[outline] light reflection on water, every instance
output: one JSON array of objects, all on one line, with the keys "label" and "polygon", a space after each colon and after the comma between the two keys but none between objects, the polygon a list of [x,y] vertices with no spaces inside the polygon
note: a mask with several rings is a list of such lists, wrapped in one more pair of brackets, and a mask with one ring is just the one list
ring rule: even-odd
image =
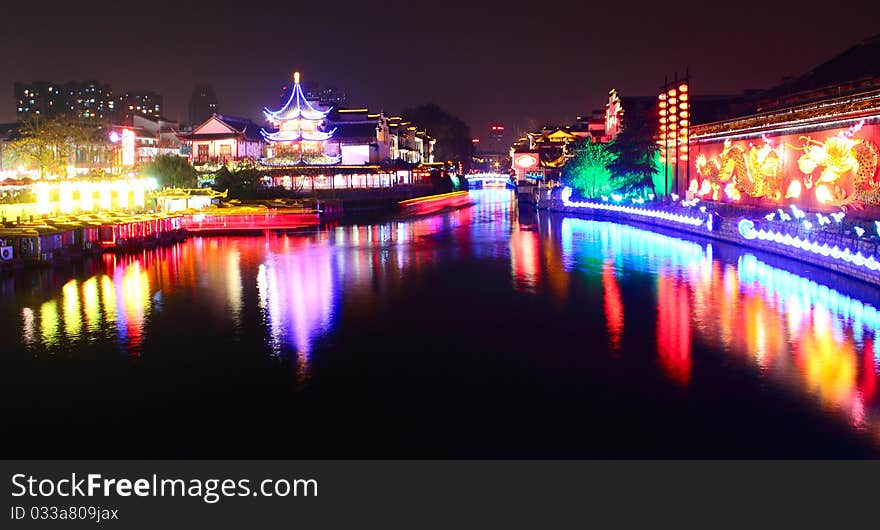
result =
[{"label": "light reflection on water", "polygon": [[144,324],[151,307],[150,284],[147,272],[142,269],[139,260],[115,265],[105,273],[96,274],[83,281],[72,279],[64,284],[58,296],[21,309],[22,332],[21,336],[23,344],[30,347],[41,346],[50,353],[63,342],[67,344],[92,340],[108,330],[114,330],[116,338],[125,352],[135,356],[139,354],[143,339]]},{"label": "light reflection on water", "polygon": [[[876,307],[762,261],[749,252],[742,251],[735,266],[712,258],[712,245],[688,242],[623,225],[580,219],[563,219],[562,224],[563,261],[569,269],[592,275],[600,262],[606,325],[612,345],[619,343],[624,326],[641,324],[627,322],[625,306],[622,312],[617,278],[644,271],[655,275],[656,348],[659,364],[673,382],[686,387],[693,376],[693,341],[698,341],[737,359],[744,359],[758,370],[761,376],[794,392],[810,395],[827,412],[843,416],[855,428],[869,431],[880,441],[880,405],[877,401],[877,381],[880,362],[876,340],[880,319]],[[618,263],[612,274],[611,263]]]},{"label": "light reflection on water", "polygon": [[315,242],[308,240],[293,241],[294,247],[286,246],[283,253],[269,251],[264,262],[259,265],[256,279],[261,309],[265,311],[271,338],[270,342],[273,352],[280,355],[286,348],[293,347],[297,362],[297,372],[302,380],[308,377],[312,342],[315,336],[329,331],[334,317],[334,304],[337,293],[335,267],[329,247],[325,242]]},{"label": "light reflection on water", "polygon": [[[64,352],[74,358],[94,344],[111,343],[122,356],[144,356],[152,336],[187,333],[188,321],[172,329],[152,325],[175,300],[218,329],[235,333],[256,326],[265,341],[241,345],[261,355],[292,358],[300,382],[314,376],[313,361],[322,353],[322,341],[333,338],[344,313],[347,318],[373,318],[382,306],[408,296],[405,280],[450,263],[498,264],[513,294],[535,298],[570,317],[572,326],[598,326],[606,337],[605,350],[592,353],[623,357],[648,349],[652,363],[643,370],[656,370],[671,387],[687,391],[702,377],[699,367],[737,361],[753,368],[756,377],[875,437],[880,444],[880,406],[877,396],[880,349],[877,338],[880,316],[873,304],[777,267],[745,250],[684,240],[624,225],[519,211],[508,190],[475,192],[475,206],[440,215],[364,225],[339,225],[304,234],[268,234],[259,237],[193,238],[182,244],[129,256],[103,255],[76,277],[48,271],[3,280],[2,316],[15,325],[3,327],[8,340],[44,357]],[[605,321],[594,322],[578,319],[584,306],[597,306]],[[494,296],[476,288],[471,296]]]}]

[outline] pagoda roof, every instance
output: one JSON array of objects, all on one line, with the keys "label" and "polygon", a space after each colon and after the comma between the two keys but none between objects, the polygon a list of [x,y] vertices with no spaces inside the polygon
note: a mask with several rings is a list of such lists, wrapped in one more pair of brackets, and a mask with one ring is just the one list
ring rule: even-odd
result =
[{"label": "pagoda roof", "polygon": [[264,106],[264,113],[269,120],[274,122],[287,121],[297,119],[304,119],[314,121],[324,120],[332,110],[332,107],[323,111],[315,109],[307,99],[303,91],[299,81],[299,72],[294,73],[294,84],[291,90],[290,97],[280,110],[273,111]]},{"label": "pagoda roof", "polygon": [[556,128],[552,130],[546,130],[539,132],[530,132],[526,135],[535,140],[533,141],[544,143],[542,142],[560,143],[572,140],[576,138],[576,135],[561,128]]}]

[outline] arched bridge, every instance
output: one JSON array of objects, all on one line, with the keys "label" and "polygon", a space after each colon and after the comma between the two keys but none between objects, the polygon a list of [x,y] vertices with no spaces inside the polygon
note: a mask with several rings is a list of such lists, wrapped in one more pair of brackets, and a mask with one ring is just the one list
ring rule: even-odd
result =
[{"label": "arched bridge", "polygon": [[515,183],[510,175],[501,173],[475,173],[473,174],[466,175],[466,179],[470,188],[489,187],[515,187]]}]

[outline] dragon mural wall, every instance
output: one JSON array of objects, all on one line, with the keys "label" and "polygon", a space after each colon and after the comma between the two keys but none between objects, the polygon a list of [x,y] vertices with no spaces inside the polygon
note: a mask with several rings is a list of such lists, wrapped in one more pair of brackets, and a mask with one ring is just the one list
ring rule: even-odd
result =
[{"label": "dragon mural wall", "polygon": [[880,204],[880,178],[878,174],[878,147],[875,141],[880,133],[880,125],[865,125],[863,120],[847,129],[838,129],[803,135],[763,136],[759,139],[717,142],[698,145],[688,189],[689,193],[702,199],[739,202],[749,198],[777,202],[793,202],[808,206],[831,206],[861,208]]}]

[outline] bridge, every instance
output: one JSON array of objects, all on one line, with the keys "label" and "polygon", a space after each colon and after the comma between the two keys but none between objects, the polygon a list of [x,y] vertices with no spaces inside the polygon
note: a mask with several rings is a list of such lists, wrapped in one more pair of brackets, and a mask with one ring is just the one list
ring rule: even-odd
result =
[{"label": "bridge", "polygon": [[510,175],[501,173],[474,173],[465,176],[468,183],[469,188],[492,187],[515,187],[515,183]]}]

